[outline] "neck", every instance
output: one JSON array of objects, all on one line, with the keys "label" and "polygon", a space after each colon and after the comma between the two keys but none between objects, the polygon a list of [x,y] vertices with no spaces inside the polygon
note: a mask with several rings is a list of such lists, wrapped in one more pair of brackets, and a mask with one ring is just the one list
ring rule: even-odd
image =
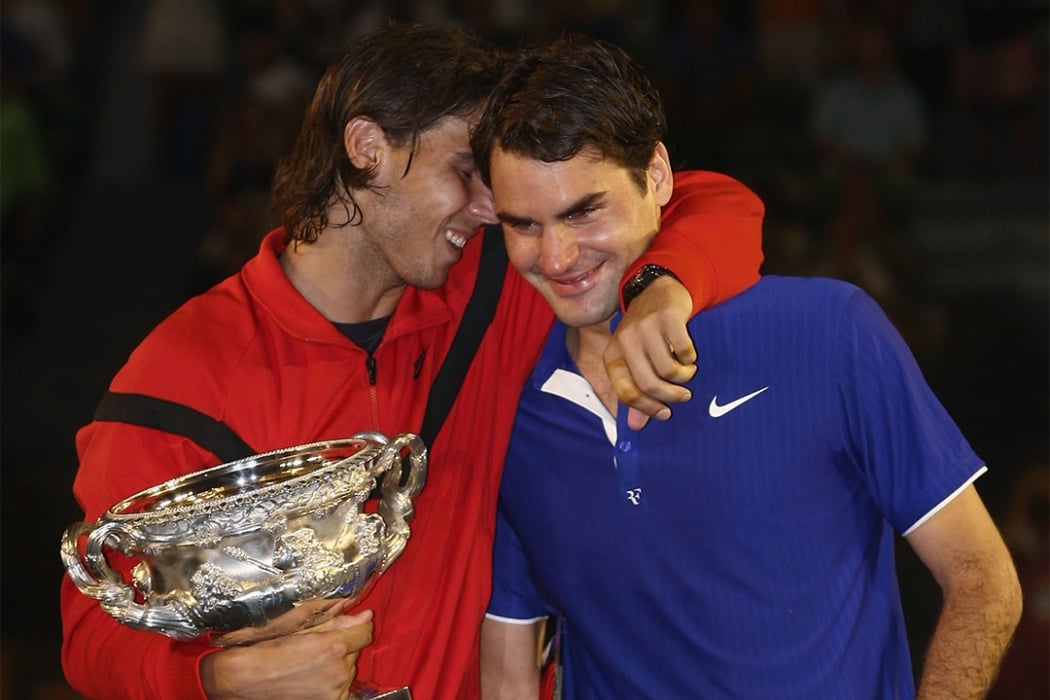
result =
[{"label": "neck", "polygon": [[606,321],[595,325],[568,329],[566,335],[566,345],[571,356],[582,374],[610,413],[616,416],[618,399],[606,371],[602,355],[612,336],[610,323]]},{"label": "neck", "polygon": [[405,285],[391,274],[380,274],[353,245],[355,230],[351,227],[327,228],[313,244],[288,245],[281,257],[281,265],[293,286],[313,306],[331,321],[339,323],[358,323],[392,315],[404,291]]}]

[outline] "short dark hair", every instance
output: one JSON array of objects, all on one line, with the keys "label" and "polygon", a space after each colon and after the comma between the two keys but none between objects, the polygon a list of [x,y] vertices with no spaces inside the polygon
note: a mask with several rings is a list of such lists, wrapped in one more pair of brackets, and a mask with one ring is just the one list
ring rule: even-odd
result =
[{"label": "short dark hair", "polygon": [[464,116],[481,107],[498,78],[500,65],[497,51],[471,31],[455,25],[394,23],[383,29],[353,40],[321,78],[291,151],[277,164],[272,191],[273,205],[286,229],[286,241],[313,242],[329,224],[327,211],[333,200],[343,202],[350,222],[360,222],[362,214],[351,190],[368,186],[373,177],[372,169],[359,169],[350,162],[344,148],[343,135],[346,124],[355,117],[365,116],[375,121],[396,146],[411,145],[409,168],[421,133],[447,116]]},{"label": "short dark hair", "polygon": [[490,156],[494,147],[533,159],[549,162],[569,160],[588,147],[599,155],[629,169],[638,185],[644,189],[646,171],[654,150],[666,133],[666,115],[660,94],[635,61],[621,47],[579,34],[565,34],[545,46],[521,49],[513,59],[490,98],[482,117],[472,135],[472,146],[480,173],[485,183],[490,185]]}]

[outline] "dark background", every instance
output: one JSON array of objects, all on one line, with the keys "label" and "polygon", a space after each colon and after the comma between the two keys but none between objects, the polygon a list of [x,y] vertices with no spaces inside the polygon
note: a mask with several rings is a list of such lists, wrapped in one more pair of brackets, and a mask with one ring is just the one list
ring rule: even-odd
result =
[{"label": "dark background", "polygon": [[[391,17],[468,23],[500,43],[556,29],[579,29],[624,44],[646,65],[665,93],[671,117],[670,151],[679,166],[727,171],[753,187],[767,203],[765,271],[840,276],[860,283],[880,300],[908,339],[930,382],[991,469],[977,484],[1016,556],[1026,594],[1025,616],[996,691],[996,698],[1046,698],[1050,604],[1048,552],[1048,164],[1047,3],[1043,0],[746,1],[620,0],[562,3],[539,0],[394,2],[179,0],[164,27],[188,26],[189,48],[162,59],[149,47],[148,13],[168,4],[127,0],[4,0],[0,8],[0,203],[2,207],[2,585],[2,698],[76,698],[60,679],[58,597],[60,532],[81,515],[69,492],[77,462],[73,437],[136,342],[181,302],[239,266],[271,224],[265,194],[274,159],[286,148],[320,70],[346,39]],[[851,21],[878,4],[902,76],[920,97],[928,129],[911,177],[893,180],[894,190],[865,187],[871,168],[845,168],[843,182],[830,178],[832,162],[812,138],[812,111],[825,81],[849,68]],[[938,589],[904,546],[899,571],[916,658],[936,618]]]}]

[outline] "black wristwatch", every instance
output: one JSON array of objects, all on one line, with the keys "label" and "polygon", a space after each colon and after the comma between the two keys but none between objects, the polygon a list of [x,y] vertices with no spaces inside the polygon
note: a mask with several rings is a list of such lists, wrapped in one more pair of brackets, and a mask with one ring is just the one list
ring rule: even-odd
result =
[{"label": "black wristwatch", "polygon": [[629,306],[633,299],[643,291],[656,279],[663,276],[669,276],[677,280],[679,279],[672,271],[664,267],[654,264],[646,264],[624,284],[622,294],[625,308]]}]

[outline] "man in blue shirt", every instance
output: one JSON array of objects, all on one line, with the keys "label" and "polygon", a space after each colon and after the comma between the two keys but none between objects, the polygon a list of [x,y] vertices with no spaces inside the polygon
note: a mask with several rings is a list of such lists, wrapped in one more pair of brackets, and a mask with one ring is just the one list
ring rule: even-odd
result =
[{"label": "man in blue shirt", "polygon": [[602,370],[602,351],[619,318],[617,287],[623,272],[649,246],[674,187],[659,96],[635,64],[616,47],[574,36],[518,57],[500,84],[473,138],[477,162],[493,191],[511,262],[548,300],[559,319],[523,392],[501,486],[493,594],[482,636],[482,681],[485,698],[536,698],[539,681],[536,653],[543,618],[558,617],[564,698],[910,698],[916,696],[894,566],[894,537],[902,534],[942,587],[944,604],[920,677],[918,697],[981,697],[989,688],[1020,614],[1021,594],[1008,552],[972,484],[986,469],[928,387],[903,341],[874,301],[854,285],[832,280],[766,276],[739,296],[695,316],[688,325],[704,369],[686,384],[694,396],[667,422],[632,431]]}]

